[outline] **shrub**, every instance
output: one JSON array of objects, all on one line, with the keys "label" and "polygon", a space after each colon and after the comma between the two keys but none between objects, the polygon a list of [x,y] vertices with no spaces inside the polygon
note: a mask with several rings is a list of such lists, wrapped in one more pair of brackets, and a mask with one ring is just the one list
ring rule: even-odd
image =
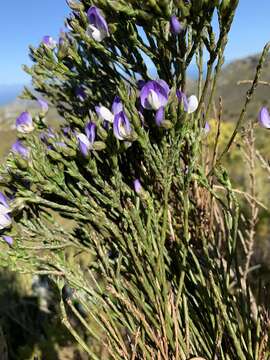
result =
[{"label": "shrub", "polygon": [[[10,246],[9,251],[1,254],[3,264],[17,270],[48,275],[57,285],[59,297],[59,312],[64,324],[91,359],[266,359],[269,354],[268,334],[269,322],[263,308],[258,305],[248,282],[249,260],[239,255],[239,241],[250,244],[248,236],[241,231],[241,209],[222,161],[242,126],[247,106],[256,87],[268,47],[263,52],[256,75],[238,122],[223,151],[219,151],[217,134],[210,163],[205,161],[205,140],[210,129],[208,123],[218,75],[224,60],[223,55],[231,25],[238,4],[237,0],[210,1],[158,0],[145,1],[84,0],[68,2],[72,11],[58,42],[46,35],[38,48],[29,49],[34,66],[25,69],[32,76],[34,92],[26,89],[24,94],[28,99],[39,100],[41,111],[34,119],[28,111],[17,119],[18,140],[1,171],[5,195],[1,199],[1,223],[4,239]],[[188,67],[195,59],[198,70],[197,94],[190,94],[187,78]],[[53,129],[46,123],[47,101],[57,109],[63,120]],[[76,316],[84,329],[83,333],[72,325],[71,314]],[[215,34],[212,23],[216,15],[220,31]],[[203,75],[203,61],[207,57],[207,73]]]}]

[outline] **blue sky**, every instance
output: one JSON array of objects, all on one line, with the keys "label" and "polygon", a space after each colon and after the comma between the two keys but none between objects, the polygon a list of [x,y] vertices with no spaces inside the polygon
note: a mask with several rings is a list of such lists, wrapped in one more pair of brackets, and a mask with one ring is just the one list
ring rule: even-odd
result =
[{"label": "blue sky", "polygon": [[[4,84],[25,83],[29,82],[29,77],[25,75],[21,68],[22,63],[30,64],[28,57],[28,44],[38,45],[44,35],[51,35],[57,37],[60,29],[63,25],[64,19],[69,11],[65,1],[66,0],[3,0],[1,1],[0,24],[1,22],[0,38],[0,84]],[[270,40],[270,28],[269,24],[270,0],[257,0],[258,5],[254,4],[254,0],[241,0],[232,29],[226,53],[226,60],[229,61],[259,52],[267,41]]]}]

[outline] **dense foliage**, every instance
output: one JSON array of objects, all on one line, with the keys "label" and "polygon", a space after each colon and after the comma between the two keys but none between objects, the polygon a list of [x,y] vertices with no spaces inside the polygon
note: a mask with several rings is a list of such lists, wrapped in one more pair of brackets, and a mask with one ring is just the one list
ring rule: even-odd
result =
[{"label": "dense foliage", "polygon": [[[33,118],[29,112],[24,112],[17,120],[18,139],[1,171],[4,192],[0,199],[0,224],[8,250],[0,255],[2,263],[12,269],[49,276],[56,286],[55,301],[59,301],[58,311],[63,323],[84,351],[93,359],[190,359],[194,357],[209,359],[266,359],[269,355],[268,331],[269,323],[263,307],[259,306],[248,282],[252,240],[248,231],[243,231],[244,222],[238,201],[223,163],[224,158],[242,127],[246,108],[257,85],[268,47],[264,50],[240,117],[224,148],[219,150],[219,126],[210,155],[206,155],[205,141],[211,129],[208,122],[229,31],[238,4],[238,0],[152,0],[146,1],[83,0],[69,2],[71,13],[57,42],[46,35],[38,48],[31,48],[32,68],[25,69],[32,76],[34,92],[25,89],[25,97],[39,101],[40,115]],[[195,59],[198,69],[198,83],[196,96],[189,93],[186,70]],[[56,108],[64,120],[53,130],[46,124],[47,101]],[[82,326],[78,329],[71,320],[71,315],[76,317]],[[213,32],[213,17],[217,18],[219,31]],[[207,57],[207,74],[203,75],[203,62]],[[248,125],[246,131],[252,135],[252,126]],[[256,205],[251,201],[254,216]]]}]

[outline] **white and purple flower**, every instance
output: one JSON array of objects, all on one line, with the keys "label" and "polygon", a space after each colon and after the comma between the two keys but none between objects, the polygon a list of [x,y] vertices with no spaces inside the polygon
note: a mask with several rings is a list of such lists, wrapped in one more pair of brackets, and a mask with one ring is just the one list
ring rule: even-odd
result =
[{"label": "white and purple flower", "polygon": [[12,146],[12,152],[21,156],[26,159],[29,158],[29,153],[30,155],[29,149],[27,148],[23,145],[22,145],[21,141],[17,140]]},{"label": "white and purple flower", "polygon": [[141,105],[144,109],[156,111],[156,122],[159,127],[164,119],[165,106],[168,104],[169,94],[170,90],[168,84],[163,80],[153,80],[147,82],[142,87],[140,91],[140,99]]},{"label": "white and purple flower", "polygon": [[113,102],[111,111],[106,107],[102,105],[98,106],[95,107],[96,112],[100,118],[111,123],[115,122],[114,121],[115,115],[116,115],[122,111],[123,111],[123,106],[121,100],[118,96],[116,96]]},{"label": "white and purple flower", "polygon": [[115,115],[113,125],[113,131],[116,138],[120,140],[128,140],[130,136],[132,131],[130,123],[124,111],[122,111]]},{"label": "white and purple flower", "polygon": [[20,114],[20,115],[16,120],[16,128],[18,132],[25,133],[29,133],[33,131],[34,129],[33,120],[32,122],[32,117],[29,113],[29,112],[26,111]]},{"label": "white and purple flower", "polygon": [[6,196],[1,192],[0,193],[0,230],[1,230],[10,226],[12,222],[11,218],[8,214],[12,211],[7,200]]},{"label": "white and purple flower", "polygon": [[2,230],[9,227],[12,223],[12,221],[11,217],[7,214],[1,214],[0,212],[0,230]]},{"label": "white and purple flower", "polygon": [[161,80],[156,80],[158,81],[152,80],[154,81],[148,81],[142,88],[140,92],[140,97],[141,105],[142,105],[144,109],[153,110],[158,111],[161,107],[165,107],[167,104],[170,90],[169,87],[165,81]]},{"label": "white and purple flower", "polygon": [[262,107],[260,110],[258,118],[260,125],[265,128],[270,129],[270,117],[268,109],[266,107]]},{"label": "white and purple flower", "polygon": [[87,32],[91,38],[98,42],[101,42],[105,37],[109,36],[109,31],[107,23],[105,19],[102,15],[100,9],[95,6],[91,6],[93,7],[90,7],[87,13],[87,16],[90,24],[87,29]]},{"label": "white and purple flower", "polygon": [[184,107],[184,111],[190,114],[196,111],[198,107],[198,100],[196,96],[195,95],[191,95],[188,99],[185,93],[180,90],[175,91],[179,101],[179,102],[183,102]]},{"label": "white and purple flower", "polygon": [[90,122],[90,123],[87,124],[85,128],[85,135],[84,133],[80,133],[76,135],[79,143],[79,148],[83,156],[87,157],[89,155],[89,151],[93,149],[93,145],[95,140],[96,134],[96,126],[95,124]]},{"label": "white and purple flower", "polygon": [[45,46],[51,49],[54,49],[55,48],[57,44],[56,42],[51,36],[47,35],[43,37],[42,42]]}]

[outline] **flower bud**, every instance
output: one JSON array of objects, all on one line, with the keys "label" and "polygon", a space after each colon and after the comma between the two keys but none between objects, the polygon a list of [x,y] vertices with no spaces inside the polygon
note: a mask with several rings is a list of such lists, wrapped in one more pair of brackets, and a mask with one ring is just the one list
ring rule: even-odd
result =
[{"label": "flower bud", "polygon": [[93,145],[93,149],[99,151],[104,150],[106,148],[106,144],[105,143],[100,141],[96,141]]},{"label": "flower bud", "polygon": [[176,35],[180,34],[183,29],[181,24],[177,17],[178,16],[173,15],[170,20],[170,29],[173,34]]}]

